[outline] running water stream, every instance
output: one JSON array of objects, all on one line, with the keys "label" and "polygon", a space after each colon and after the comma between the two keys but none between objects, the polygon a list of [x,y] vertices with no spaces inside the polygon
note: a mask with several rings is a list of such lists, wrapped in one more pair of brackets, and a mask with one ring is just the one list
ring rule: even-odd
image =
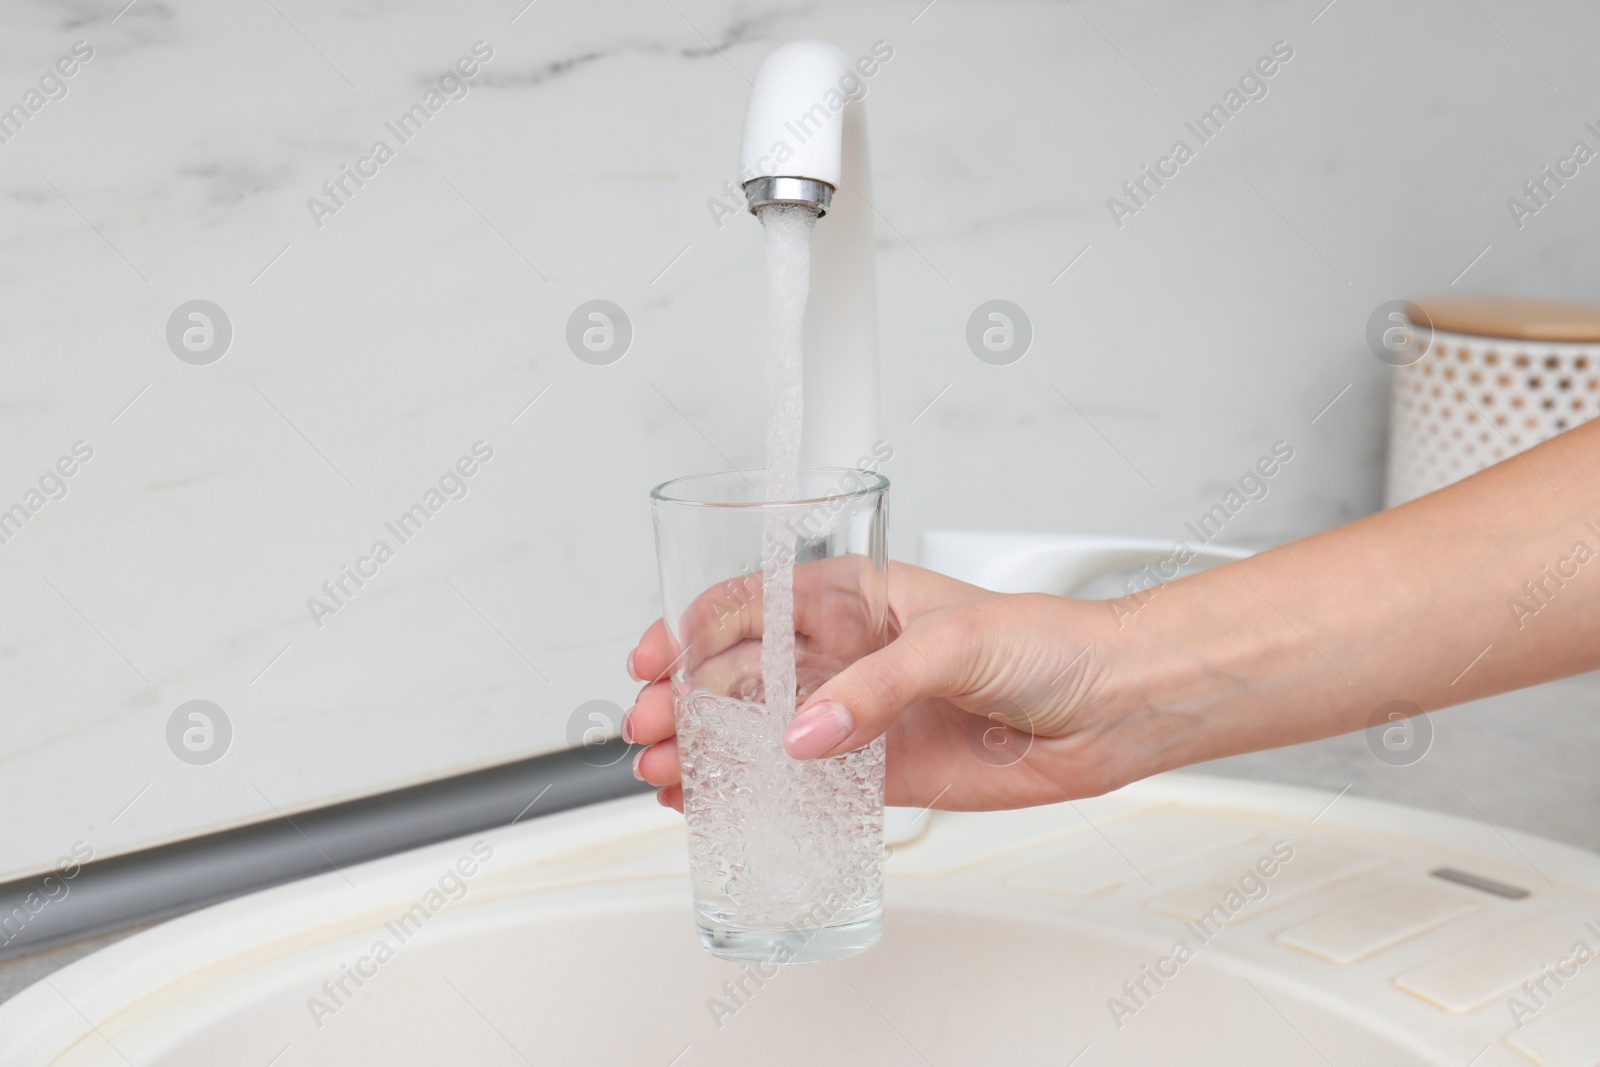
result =
[{"label": "running water stream", "polygon": [[[759,214],[765,232],[773,347],[768,359],[767,497],[768,501],[798,500],[802,419],[802,331],[810,278],[810,237],[817,215],[805,206],[776,204],[763,207]],[[770,714],[785,726],[794,716],[796,694],[793,583],[795,535],[779,509],[770,509],[765,520],[763,544],[763,638],[761,655],[764,701]]]}]

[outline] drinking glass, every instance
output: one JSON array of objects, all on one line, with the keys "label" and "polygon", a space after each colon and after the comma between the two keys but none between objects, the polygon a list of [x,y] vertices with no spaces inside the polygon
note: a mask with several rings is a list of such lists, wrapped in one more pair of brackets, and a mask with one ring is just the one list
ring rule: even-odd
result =
[{"label": "drinking glass", "polygon": [[[803,468],[797,500],[768,501],[766,470],[736,471],[679,478],[651,491],[665,627],[676,656],[671,673],[697,927],[704,948],[720,958],[783,964],[839,959],[863,951],[881,937],[884,744],[882,737],[855,752],[819,760],[794,761],[781,742],[795,708],[838,671],[883,646],[887,638],[886,535],[888,481],[876,472],[843,468]],[[774,667],[792,643],[794,670],[788,677]],[[783,610],[785,579],[792,579],[793,616]],[[763,650],[774,685],[772,695],[764,691]]]}]

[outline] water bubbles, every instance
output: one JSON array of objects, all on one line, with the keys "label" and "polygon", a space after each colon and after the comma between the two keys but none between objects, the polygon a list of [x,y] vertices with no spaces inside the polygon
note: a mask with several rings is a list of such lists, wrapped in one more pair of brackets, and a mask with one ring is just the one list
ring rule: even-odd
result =
[{"label": "water bubbles", "polygon": [[679,699],[677,717],[692,875],[699,902],[715,901],[722,923],[754,929],[775,929],[815,922],[817,906],[831,899],[843,902],[823,919],[825,923],[837,922],[855,908],[875,905],[882,892],[881,847],[885,741],[881,738],[858,751],[822,760],[795,761],[782,749],[782,735],[787,723],[761,705],[719,697],[701,690]]}]

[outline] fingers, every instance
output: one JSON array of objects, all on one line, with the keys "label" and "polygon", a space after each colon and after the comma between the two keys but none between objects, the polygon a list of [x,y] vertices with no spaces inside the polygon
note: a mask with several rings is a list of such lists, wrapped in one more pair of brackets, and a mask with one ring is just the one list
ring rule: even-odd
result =
[{"label": "fingers", "polygon": [[882,649],[854,663],[817,689],[783,736],[786,750],[796,759],[810,759],[851,751],[881,735],[905,708],[927,698],[958,695],[962,690],[976,651],[975,641],[964,628],[937,616],[929,616]]},{"label": "fingers", "polygon": [[634,649],[629,652],[626,665],[629,675],[640,681],[653,681],[662,677],[668,669],[674,654],[671,639],[661,619],[657,619],[645,632]]},{"label": "fingers", "polygon": [[622,725],[623,738],[631,743],[647,746],[635,758],[633,767],[634,777],[660,787],[673,785],[681,780],[681,768],[676,740],[673,713],[673,700],[670,683],[657,682],[646,686],[634,705],[624,717]]},{"label": "fingers", "polygon": [[[794,628],[800,634],[816,633],[825,629],[837,634],[856,633],[881,634],[885,609],[885,573],[875,569],[869,556],[854,554],[796,564],[793,569]],[[761,573],[751,573],[719,583],[701,594],[684,613],[680,627],[681,639],[688,647],[684,665],[691,670],[744,642],[760,641],[764,627],[763,579]]]},{"label": "fingers", "polygon": [[658,790],[657,799],[662,806],[672,808],[683,814],[684,808],[684,799],[681,785],[671,785]]},{"label": "fingers", "polygon": [[[660,619],[650,626],[628,658],[628,674],[640,681],[658,681],[678,666],[693,668],[746,642],[759,640],[763,630],[761,574],[755,573],[721,582],[699,595],[683,616],[680,629],[689,651],[676,644]],[[794,568],[796,628],[799,633],[839,632],[841,627],[881,633],[882,591],[873,584],[881,580],[867,556],[850,555],[799,564]],[[888,589],[893,618],[904,622],[935,609],[992,597],[996,594],[922,568],[898,562],[889,565]]]},{"label": "fingers", "polygon": [[628,654],[627,669],[630,676],[640,681],[655,681],[664,677],[671,668],[677,653],[662,620],[657,619],[640,638],[638,645]]},{"label": "fingers", "polygon": [[659,788],[678,784],[681,780],[681,769],[677,740],[674,736],[643,749],[634,759],[633,770],[635,777]]},{"label": "fingers", "polygon": [[[760,641],[745,640],[709,657],[695,657],[698,662],[693,665],[692,684],[715,692],[728,692],[739,680],[760,673]],[[670,636],[661,620],[657,620],[640,640],[639,645],[630,653],[627,664],[628,672],[638,680],[662,686],[661,692],[666,693],[666,678],[683,667],[690,657],[675,656]],[[629,740],[650,743],[671,732],[671,696],[656,696],[650,698],[643,715],[632,715],[634,732],[623,736]],[[658,731],[650,725],[658,718],[659,712],[665,731],[654,736]],[[640,702],[644,703],[649,687],[641,693]],[[659,709],[655,701],[665,701]]]},{"label": "fingers", "polygon": [[632,744],[652,745],[673,735],[675,730],[672,691],[669,683],[657,682],[646,686],[623,719],[622,728],[623,739]]}]

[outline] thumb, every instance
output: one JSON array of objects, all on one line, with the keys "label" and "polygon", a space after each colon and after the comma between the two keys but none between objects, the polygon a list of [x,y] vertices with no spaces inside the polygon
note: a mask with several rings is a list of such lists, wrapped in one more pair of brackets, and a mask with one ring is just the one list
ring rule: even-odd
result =
[{"label": "thumb", "polygon": [[956,687],[951,680],[967,673],[941,654],[945,643],[936,640],[923,628],[921,633],[904,633],[884,648],[857,660],[819,688],[784,732],[784,746],[794,759],[812,759],[854,750],[880,736],[905,708],[923,699],[956,694]]}]

